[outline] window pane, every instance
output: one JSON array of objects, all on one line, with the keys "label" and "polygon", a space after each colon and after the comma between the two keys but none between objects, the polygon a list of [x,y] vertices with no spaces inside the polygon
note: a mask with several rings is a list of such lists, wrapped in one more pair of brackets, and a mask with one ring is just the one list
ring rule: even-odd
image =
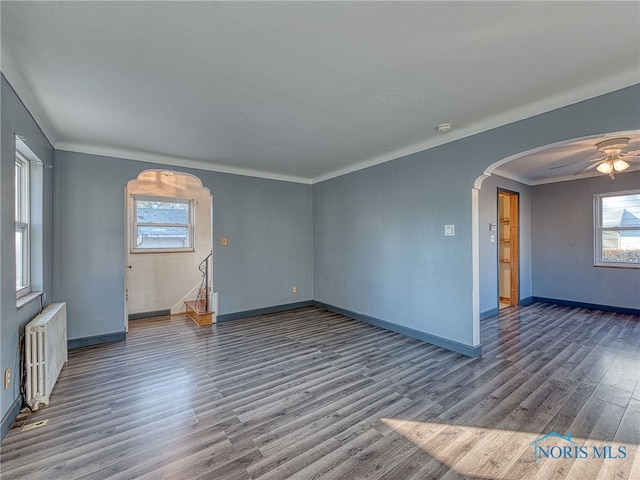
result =
[{"label": "window pane", "polygon": [[602,197],[602,227],[608,228],[627,227],[640,227],[640,194],[624,195]]},{"label": "window pane", "polygon": [[15,168],[15,220],[17,221],[21,220],[21,203],[22,195],[21,191],[22,187],[22,167],[20,163],[16,163]]},{"label": "window pane", "polygon": [[636,263],[640,264],[640,229],[616,231],[602,231],[602,260],[608,262],[617,262]]},{"label": "window pane", "polygon": [[29,263],[30,257],[30,246],[29,223],[30,201],[29,194],[30,190],[29,163],[16,149],[15,156],[15,228],[16,234],[15,243],[15,252],[16,288],[19,294],[24,291],[29,287],[30,279],[30,267]]},{"label": "window pane", "polygon": [[24,261],[24,252],[23,248],[24,242],[24,233],[22,229],[16,228],[15,236],[16,264],[16,289],[22,288],[25,284],[24,273],[23,269]]},{"label": "window pane", "polygon": [[136,248],[147,249],[185,248],[190,246],[188,236],[188,227],[139,226],[138,225],[136,239]]},{"label": "window pane", "polygon": [[136,222],[141,223],[176,224],[183,224],[187,225],[189,222],[189,202],[166,202],[158,201],[136,200]]}]

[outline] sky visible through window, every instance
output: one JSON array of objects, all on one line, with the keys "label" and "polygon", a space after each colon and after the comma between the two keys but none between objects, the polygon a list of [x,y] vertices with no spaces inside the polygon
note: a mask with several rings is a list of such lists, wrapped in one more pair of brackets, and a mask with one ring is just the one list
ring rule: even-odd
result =
[{"label": "sky visible through window", "polygon": [[[602,227],[636,226],[640,227],[640,194],[630,194],[632,195],[611,196],[602,198]],[[634,224],[634,218],[636,223]]]}]

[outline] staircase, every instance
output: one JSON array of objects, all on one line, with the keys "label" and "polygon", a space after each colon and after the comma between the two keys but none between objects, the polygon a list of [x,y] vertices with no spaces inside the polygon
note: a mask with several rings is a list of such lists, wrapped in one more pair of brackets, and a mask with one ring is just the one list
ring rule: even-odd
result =
[{"label": "staircase", "polygon": [[193,301],[185,301],[186,313],[197,325],[202,326],[210,325],[215,322],[215,312],[212,308],[211,296],[211,292],[208,284],[209,280],[209,259],[212,258],[212,252],[199,264],[198,268],[202,274],[202,279],[198,294],[197,299]]}]

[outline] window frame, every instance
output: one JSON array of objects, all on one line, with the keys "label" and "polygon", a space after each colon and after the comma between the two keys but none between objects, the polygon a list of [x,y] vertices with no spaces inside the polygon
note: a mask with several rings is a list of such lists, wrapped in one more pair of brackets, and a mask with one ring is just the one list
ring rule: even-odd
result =
[{"label": "window frame", "polygon": [[[21,250],[22,262],[18,257],[18,253],[17,248],[15,252],[16,284],[16,298],[19,298],[31,292],[30,258],[31,254],[30,229],[30,162],[16,147],[15,154],[15,221],[16,243],[15,248],[17,245],[17,236],[20,231],[22,235]],[[21,285],[18,285],[18,275],[22,280]],[[20,167],[20,174],[17,172]]]},{"label": "window frame", "polygon": [[[178,197],[159,196],[155,195],[130,194],[130,254],[137,254],[160,253],[172,253],[195,252],[195,241],[194,234],[195,230],[194,207],[194,199]],[[187,227],[187,234],[188,246],[184,247],[142,248],[137,247],[137,237],[138,227],[142,226],[184,227]],[[137,209],[138,201],[146,201],[170,203],[180,203],[188,205],[188,223],[164,223],[138,222]]]},{"label": "window frame", "polygon": [[604,260],[602,255],[603,251],[602,238],[604,232],[618,232],[639,230],[639,226],[630,226],[604,227],[602,224],[603,220],[602,209],[602,199],[612,197],[620,197],[630,195],[640,195],[640,189],[634,189],[632,190],[595,194],[594,195],[594,266],[599,267],[625,268],[640,269],[640,263],[628,262],[617,262]]}]

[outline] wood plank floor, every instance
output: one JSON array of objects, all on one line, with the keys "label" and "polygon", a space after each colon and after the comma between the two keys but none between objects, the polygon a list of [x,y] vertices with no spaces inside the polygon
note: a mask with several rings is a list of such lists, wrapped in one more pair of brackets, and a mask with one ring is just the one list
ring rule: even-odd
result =
[{"label": "wood plank floor", "polygon": [[[503,309],[498,317],[481,322],[483,357],[469,358],[314,307],[202,327],[195,326],[185,315],[133,321],[126,341],[72,350],[48,405],[35,413],[23,412],[2,443],[0,470],[2,480],[117,479],[389,479],[589,479],[640,478],[640,326],[639,317],[538,304],[528,307]],[[623,447],[625,458],[533,458],[534,440],[550,432],[570,433],[575,444],[587,448]],[[47,425],[23,432],[22,426],[47,419]]]}]

